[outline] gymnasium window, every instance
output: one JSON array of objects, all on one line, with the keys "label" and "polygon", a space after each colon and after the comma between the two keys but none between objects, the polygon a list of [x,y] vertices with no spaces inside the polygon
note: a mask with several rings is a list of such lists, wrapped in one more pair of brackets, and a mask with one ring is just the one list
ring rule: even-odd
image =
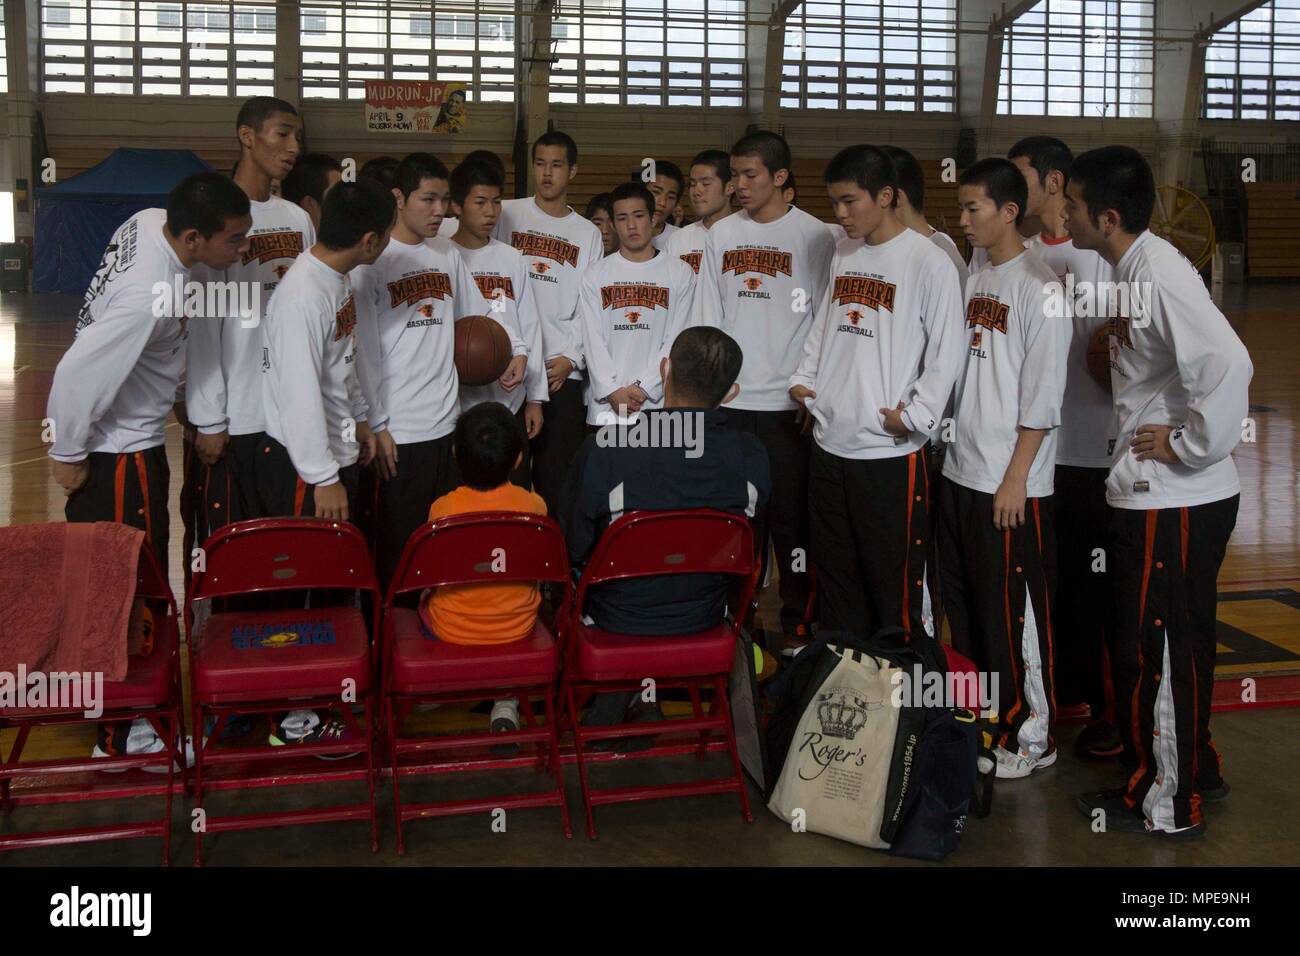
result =
[{"label": "gymnasium window", "polygon": [[1215,34],[1205,52],[1203,118],[1210,119],[1300,120],[1300,0],[1274,0],[1246,14]]},{"label": "gymnasium window", "polygon": [[744,104],[746,36],[744,0],[575,0],[558,5],[559,14],[552,24],[551,102],[643,106],[707,106],[738,107]]},{"label": "gymnasium window", "polygon": [[464,81],[469,100],[513,102],[515,77],[515,0],[312,0],[302,8],[301,50],[302,64],[302,94],[303,98],[362,99],[367,79]]},{"label": "gymnasium window", "polygon": [[274,93],[275,0],[242,0],[198,3],[143,0],[41,0],[42,83],[44,91],[130,95],[203,95],[244,97]]},{"label": "gymnasium window", "polygon": [[1043,0],[1009,24],[1004,36],[998,106],[1001,115],[1152,118],[1153,105],[1154,0]]},{"label": "gymnasium window", "polygon": [[873,3],[839,2],[801,3],[786,22],[781,107],[953,113],[956,109],[956,0],[885,0]]},{"label": "gymnasium window", "polygon": [[3,4],[0,2],[0,93],[7,93],[7,51]]}]

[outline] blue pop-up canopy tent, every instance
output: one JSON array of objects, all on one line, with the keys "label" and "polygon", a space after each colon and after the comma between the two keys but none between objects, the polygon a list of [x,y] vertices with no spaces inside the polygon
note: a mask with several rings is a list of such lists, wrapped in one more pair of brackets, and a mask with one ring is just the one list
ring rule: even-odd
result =
[{"label": "blue pop-up canopy tent", "polygon": [[119,148],[98,165],[61,183],[36,189],[34,284],[35,292],[60,292],[80,295],[85,291],[116,228],[142,208],[165,207],[167,195],[174,186],[192,173],[209,170],[210,166],[189,150]]}]

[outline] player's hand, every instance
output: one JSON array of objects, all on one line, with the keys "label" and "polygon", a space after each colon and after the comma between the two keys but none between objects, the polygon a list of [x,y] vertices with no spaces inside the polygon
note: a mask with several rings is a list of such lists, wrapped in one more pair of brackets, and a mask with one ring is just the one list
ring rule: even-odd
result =
[{"label": "player's hand", "polygon": [[217,463],[223,456],[229,440],[229,435],[227,429],[220,432],[212,434],[197,433],[195,437],[194,444],[196,453],[204,465],[211,466]]},{"label": "player's hand", "polygon": [[532,440],[542,431],[544,417],[541,402],[528,401],[525,406],[524,415],[527,439]]},{"label": "player's hand", "polygon": [[389,430],[386,428],[374,434],[375,448],[374,464],[380,476],[386,480],[394,478],[397,470],[398,454],[397,446]]},{"label": "player's hand", "polygon": [[885,431],[894,436],[905,436],[911,433],[902,418],[901,412],[905,406],[903,402],[899,402],[895,409],[880,408],[879,412],[883,417],[883,427]]},{"label": "player's hand", "polygon": [[613,412],[621,416],[639,411],[640,403],[636,398],[633,391],[637,386],[624,386],[613,391],[607,397],[607,401]]},{"label": "player's hand", "polygon": [[71,496],[87,482],[89,469],[87,460],[71,463],[59,461],[51,459],[52,474],[56,482],[63,488],[65,495]]},{"label": "player's hand", "polygon": [[359,446],[359,463],[361,467],[366,467],[376,456],[376,439],[368,424],[364,421],[356,423],[356,440]]},{"label": "player's hand", "polygon": [[525,374],[527,359],[527,355],[518,355],[512,359],[503,375],[499,379],[499,383],[504,390],[508,391],[512,390],[522,382]]},{"label": "player's hand", "polygon": [[1004,478],[995,494],[992,509],[994,526],[999,530],[1006,530],[1024,525],[1026,499],[1027,495],[1025,482],[1012,478]]},{"label": "player's hand", "polygon": [[639,411],[642,406],[650,401],[649,393],[637,383],[628,387],[632,398],[636,406],[635,411]]},{"label": "player's hand", "polygon": [[1130,444],[1132,450],[1138,460],[1153,460],[1175,465],[1180,462],[1172,448],[1170,436],[1174,429],[1174,426],[1151,424],[1146,424],[1138,427],[1135,435]]},{"label": "player's hand", "polygon": [[316,485],[314,489],[315,511],[315,516],[338,521],[346,521],[350,518],[346,491],[340,479],[330,484]]},{"label": "player's hand", "polygon": [[802,385],[790,386],[789,393],[791,399],[797,403],[795,418],[796,424],[800,429],[801,434],[806,434],[812,429],[813,417],[805,402],[806,398],[816,399],[816,392],[812,389]]},{"label": "player's hand", "polygon": [[545,365],[549,391],[552,394],[556,393],[563,385],[574,368],[574,364],[567,356],[560,355],[546,360]]}]

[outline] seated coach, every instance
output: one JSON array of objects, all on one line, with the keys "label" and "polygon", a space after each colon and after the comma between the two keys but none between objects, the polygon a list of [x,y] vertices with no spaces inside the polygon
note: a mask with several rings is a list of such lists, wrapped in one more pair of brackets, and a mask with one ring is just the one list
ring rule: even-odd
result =
[{"label": "seated coach", "polygon": [[[586,439],[573,463],[561,498],[558,518],[564,527],[571,562],[576,572],[587,562],[606,526],[628,512],[710,508],[753,517],[765,504],[771,487],[767,452],[753,435],[726,428],[720,405],[739,394],[737,379],[744,356],[735,340],[717,328],[697,325],[680,332],[660,367],[664,385],[664,408],[645,413],[644,427],[605,426]],[[722,621],[731,580],[724,575],[696,574],[644,578],[603,584],[589,592],[585,613],[602,630],[643,635],[696,633],[713,627]],[[634,439],[639,435],[675,435],[684,440],[656,448]]]}]

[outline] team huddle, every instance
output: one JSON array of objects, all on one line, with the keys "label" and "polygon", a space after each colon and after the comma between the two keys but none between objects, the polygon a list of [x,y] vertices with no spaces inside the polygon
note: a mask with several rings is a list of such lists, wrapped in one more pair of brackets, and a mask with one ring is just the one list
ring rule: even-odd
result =
[{"label": "team huddle", "polygon": [[[794,654],[819,631],[867,633],[900,626],[916,640],[937,638],[946,619],[955,649],[998,678],[996,775],[1020,779],[1057,761],[1057,718],[1090,714],[1076,747],[1083,757],[1119,760],[1125,785],[1079,798],[1083,812],[1106,811],[1109,828],[1179,836],[1204,832],[1201,803],[1228,793],[1209,730],[1217,579],[1240,499],[1231,453],[1240,437],[1253,366],[1190,262],[1148,229],[1156,192],[1147,161],[1126,146],[1073,154],[1059,139],[1033,136],[961,173],[957,198],[971,261],[925,219],[923,167],[900,147],[848,146],[823,174],[837,224],[829,226],[796,206],[789,145],[763,130],[695,157],[686,171],[660,160],[577,213],[566,202],[579,151],[570,136],[548,131],[531,146],[533,196],[503,200],[506,170],[496,155],[479,150],[451,169],[427,152],[368,167],[352,182],[332,157],[300,153],[301,120],[289,103],[260,96],[243,105],[236,124],[242,155],[232,177],[202,172],[118,228],[92,283],[49,395],[54,476],[68,494],[68,521],[122,521],[143,528],[166,568],[170,501],[164,427],[173,409],[187,432],[181,506],[189,548],[232,521],[297,514],[357,522],[370,537],[380,582],[391,580],[410,534],[452,505],[470,467],[464,415],[487,437],[510,429],[499,507],[552,513],[570,534],[600,535],[583,522],[583,493],[605,498],[604,522],[638,506],[637,469],[618,476],[617,453],[594,461],[589,434],[676,407],[700,407],[736,481],[715,504],[750,516],[763,561],[774,561],[785,653]],[[255,285],[258,316],[159,313],[153,286],[177,277]],[[455,320],[486,315],[505,328],[512,358],[495,383],[461,385],[453,356]],[[676,229],[669,219],[686,196],[696,221]],[[726,379],[699,386],[700,368]]]}]

